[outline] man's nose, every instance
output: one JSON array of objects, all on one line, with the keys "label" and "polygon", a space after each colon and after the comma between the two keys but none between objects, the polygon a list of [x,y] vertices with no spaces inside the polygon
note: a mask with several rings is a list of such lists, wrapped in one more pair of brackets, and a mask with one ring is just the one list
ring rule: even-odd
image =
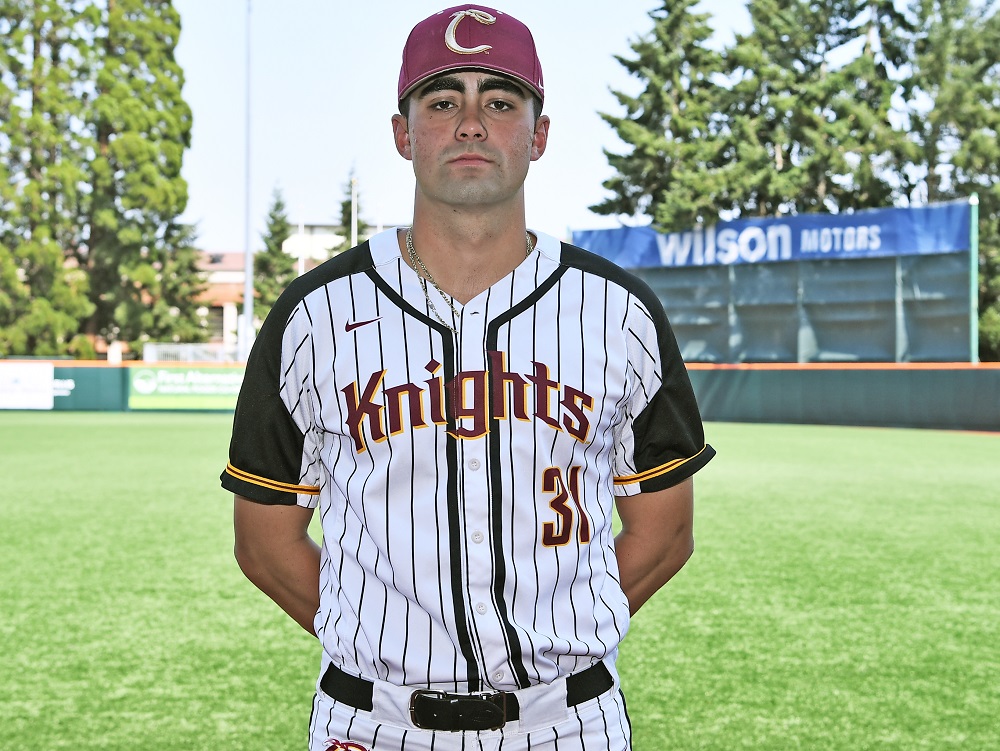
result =
[{"label": "man's nose", "polygon": [[456,132],[456,137],[460,140],[484,140],[488,135],[485,125],[477,112],[473,111],[463,116],[459,123]]}]

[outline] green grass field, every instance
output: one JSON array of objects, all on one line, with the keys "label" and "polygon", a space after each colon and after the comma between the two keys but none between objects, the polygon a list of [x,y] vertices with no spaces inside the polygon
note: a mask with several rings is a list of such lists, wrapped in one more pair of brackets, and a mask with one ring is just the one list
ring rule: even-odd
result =
[{"label": "green grass field", "polygon": [[[637,751],[708,749],[900,749],[997,749],[1000,704],[1000,436],[907,430],[712,424],[706,429],[720,456],[697,477],[697,552],[686,568],[637,615],[620,655]],[[225,462],[231,417],[223,414],[0,413],[0,644],[0,749],[35,751],[63,748],[176,751],[303,748],[318,655],[315,643],[242,577],[232,557],[231,502],[216,480]]]}]

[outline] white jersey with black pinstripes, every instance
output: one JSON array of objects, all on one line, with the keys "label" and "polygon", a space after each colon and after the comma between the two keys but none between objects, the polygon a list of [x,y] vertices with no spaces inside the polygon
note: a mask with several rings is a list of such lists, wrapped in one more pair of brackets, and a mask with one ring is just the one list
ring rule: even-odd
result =
[{"label": "white jersey with black pinstripes", "polygon": [[[575,672],[614,652],[628,627],[628,605],[619,583],[611,529],[614,497],[671,486],[694,473],[711,458],[685,369],[661,307],[646,285],[597,257],[538,232],[536,250],[509,275],[463,306],[456,303],[455,334],[433,318],[416,274],[401,258],[396,232],[390,229],[292,283],[267,321],[250,359],[234,425],[229,464],[221,479],[227,489],[258,502],[319,506],[323,531],[320,609],[315,624],[327,658],[347,672],[400,685],[464,692],[523,687]],[[445,300],[437,298],[436,308],[452,317]]]}]

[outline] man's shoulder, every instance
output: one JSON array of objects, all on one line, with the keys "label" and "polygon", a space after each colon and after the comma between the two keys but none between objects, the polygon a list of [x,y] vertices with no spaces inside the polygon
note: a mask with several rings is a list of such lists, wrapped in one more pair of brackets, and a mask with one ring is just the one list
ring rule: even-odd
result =
[{"label": "man's shoulder", "polygon": [[649,307],[660,308],[661,304],[653,291],[645,281],[633,273],[610,260],[581,247],[562,241],[560,259],[563,265],[590,274],[602,277],[610,283],[620,287],[637,298]]},{"label": "man's shoulder", "polygon": [[329,259],[297,278],[288,285],[288,291],[293,293],[300,299],[316,289],[338,279],[355,274],[366,272],[374,266],[369,242],[366,241]]},{"label": "man's shoulder", "polygon": [[329,259],[291,281],[282,292],[268,316],[276,321],[286,322],[302,301],[318,290],[340,279],[357,274],[363,274],[374,267],[369,241],[366,241]]}]

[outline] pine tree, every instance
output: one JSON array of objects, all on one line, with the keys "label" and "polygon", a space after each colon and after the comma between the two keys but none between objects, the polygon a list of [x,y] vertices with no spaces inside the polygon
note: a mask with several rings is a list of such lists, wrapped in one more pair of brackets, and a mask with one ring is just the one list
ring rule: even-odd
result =
[{"label": "pine tree", "polygon": [[[720,54],[704,47],[711,33],[706,16],[693,13],[694,2],[668,3],[653,16],[654,32],[633,45],[636,59],[617,58],[632,75],[646,82],[644,91],[637,98],[615,92],[626,113],[625,117],[602,116],[632,148],[631,154],[607,155],[617,174],[604,184],[614,195],[591,209],[599,213],[646,214],[662,229],[677,229],[716,219],[721,212],[746,216],[768,216],[814,210],[837,211],[884,205],[894,199],[900,187],[894,169],[907,152],[905,139],[890,123],[889,112],[898,81],[890,78],[890,68],[899,66],[906,55],[906,25],[891,0],[760,0],[749,5],[753,28]],[[832,62],[861,35],[863,51],[843,65]]]},{"label": "pine tree", "polygon": [[255,318],[262,321],[270,311],[281,292],[296,275],[295,260],[292,256],[282,250],[282,245],[291,234],[292,228],[287,216],[286,208],[281,191],[276,188],[272,195],[272,202],[268,213],[265,231],[262,235],[264,250],[254,255],[254,287],[257,297],[254,303],[254,312]]},{"label": "pine tree", "polygon": [[[183,73],[173,56],[180,32],[180,19],[170,0],[106,0],[106,7],[93,13],[95,45],[98,57],[95,67],[95,96],[88,114],[95,140],[94,155],[87,166],[91,192],[80,221],[90,229],[88,241],[77,257],[90,276],[95,309],[86,326],[89,333],[107,341],[124,340],[135,350],[147,341],[188,339],[201,342],[207,335],[194,298],[171,298],[169,290],[179,288],[198,289],[201,282],[194,256],[188,253],[192,229],[178,227],[176,221],[187,203],[187,186],[181,175],[183,152],[190,144],[191,114],[181,95]],[[165,305],[169,316],[151,312]]]},{"label": "pine tree", "polygon": [[830,142],[844,154],[844,172],[833,176],[835,187],[831,194],[832,209],[838,212],[892,205],[902,193],[898,172],[899,166],[912,151],[904,131],[892,125],[893,98],[901,89],[903,67],[909,59],[913,27],[891,0],[857,0],[833,11],[829,38],[833,51],[860,42],[860,52],[841,67],[831,71],[829,131],[833,137]]},{"label": "pine tree", "polygon": [[625,111],[624,117],[601,112],[601,116],[631,150],[624,154],[604,153],[617,174],[603,184],[612,195],[590,209],[602,215],[648,215],[662,229],[677,229],[717,218],[719,196],[726,191],[727,179],[723,165],[723,142],[716,117],[720,89],[714,78],[721,66],[721,55],[706,45],[712,34],[708,14],[693,12],[698,0],[669,1],[648,14],[654,23],[652,31],[630,45],[635,57],[615,57],[630,74],[644,83],[644,89],[634,97],[620,91],[612,92]]},{"label": "pine tree", "polygon": [[834,60],[854,34],[862,12],[878,12],[852,0],[829,0],[817,3],[806,0],[763,0],[748,5],[753,25],[751,33],[738,36],[727,56],[732,84],[723,113],[733,138],[736,180],[731,208],[743,215],[770,216],[808,211],[838,211],[888,203],[895,196],[891,161],[899,140],[887,117],[895,84],[887,78],[884,64],[876,55],[876,27],[868,29],[864,54],[841,66]]},{"label": "pine tree", "polygon": [[162,229],[162,238],[147,252],[143,254],[141,263],[127,269],[128,278],[141,287],[143,294],[125,297],[119,304],[118,313],[139,335],[140,341],[185,343],[204,341],[207,337],[207,323],[201,315],[181,315],[181,310],[192,308],[207,286],[197,271],[199,251],[194,248],[195,234],[191,225],[170,222]]},{"label": "pine tree", "polygon": [[344,186],[344,199],[340,202],[339,228],[343,239],[330,249],[332,255],[351,248],[352,226],[353,213],[356,209],[357,236],[360,243],[368,234],[370,227],[361,217],[361,208],[360,195],[356,197],[356,208],[355,201],[352,197],[356,192],[357,185],[354,170],[352,169]]}]

